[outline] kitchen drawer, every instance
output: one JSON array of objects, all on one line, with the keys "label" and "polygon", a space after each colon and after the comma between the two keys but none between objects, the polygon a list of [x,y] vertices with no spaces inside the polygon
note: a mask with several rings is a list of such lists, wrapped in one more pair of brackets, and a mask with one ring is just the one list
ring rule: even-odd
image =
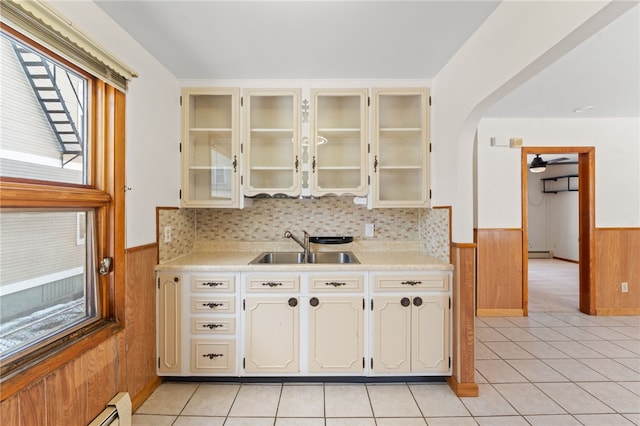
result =
[{"label": "kitchen drawer", "polygon": [[225,313],[231,314],[235,312],[235,296],[213,296],[209,297],[199,296],[191,296],[191,312],[194,313],[211,313],[209,312]]},{"label": "kitchen drawer", "polygon": [[211,335],[226,334],[235,334],[236,328],[234,317],[220,317],[198,318],[191,317],[191,332],[195,334],[207,334]]},{"label": "kitchen drawer", "polygon": [[246,292],[264,292],[268,293],[275,292],[299,292],[300,275],[264,275],[248,276],[246,277],[245,286]]},{"label": "kitchen drawer", "polygon": [[449,276],[445,274],[434,274],[424,273],[406,274],[377,275],[373,276],[374,291],[383,292],[412,291],[449,291]]},{"label": "kitchen drawer", "polygon": [[234,373],[236,370],[235,366],[236,362],[236,339],[220,340],[192,339],[191,344],[191,372],[196,374],[203,373]]},{"label": "kitchen drawer", "polygon": [[235,292],[235,275],[193,275],[191,278],[191,289],[195,292],[209,291],[220,292]]},{"label": "kitchen drawer", "polygon": [[309,275],[309,292],[361,292],[364,287],[364,276],[360,274],[347,274],[343,275]]}]

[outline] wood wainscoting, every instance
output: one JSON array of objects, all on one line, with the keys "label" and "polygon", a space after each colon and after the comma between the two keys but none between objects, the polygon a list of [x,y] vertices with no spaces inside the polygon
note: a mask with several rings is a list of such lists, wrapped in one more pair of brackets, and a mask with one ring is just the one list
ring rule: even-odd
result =
[{"label": "wood wainscoting", "polygon": [[522,282],[523,276],[522,253],[522,230],[518,228],[499,229],[475,229],[474,236],[477,247],[477,271],[476,316],[524,316],[523,303],[523,289]]},{"label": "wood wainscoting", "polygon": [[156,373],[155,352],[155,268],[157,256],[157,243],[126,250],[126,321],[123,329],[94,347],[78,354],[44,377],[33,380],[11,395],[2,395],[0,406],[0,424],[13,426],[48,425],[86,425],[101,412],[114,395],[121,391],[128,391],[132,398],[134,409],[139,407],[161,382]]},{"label": "wood wainscoting", "polygon": [[[596,228],[595,234],[596,258],[596,315],[640,315],[640,228]],[[621,287],[622,282],[628,283],[628,292],[622,292]]]}]

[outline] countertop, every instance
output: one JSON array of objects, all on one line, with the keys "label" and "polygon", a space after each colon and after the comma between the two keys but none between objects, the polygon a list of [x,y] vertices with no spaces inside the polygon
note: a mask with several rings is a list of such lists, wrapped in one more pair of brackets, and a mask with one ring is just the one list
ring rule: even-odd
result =
[{"label": "countertop", "polygon": [[236,244],[225,247],[216,246],[215,251],[209,247],[200,245],[195,247],[193,252],[162,263],[156,266],[156,271],[239,272],[266,272],[361,271],[373,271],[377,270],[394,271],[423,271],[427,270],[440,271],[453,271],[453,265],[420,252],[414,244],[399,245],[395,244],[386,245],[387,251],[380,248],[386,246],[372,247],[365,247],[361,245],[344,244],[339,247],[324,247],[318,251],[352,251],[361,263],[357,264],[276,264],[250,265],[249,263],[261,253],[267,251],[302,251],[300,248],[270,244],[254,244],[248,245],[240,245]]}]

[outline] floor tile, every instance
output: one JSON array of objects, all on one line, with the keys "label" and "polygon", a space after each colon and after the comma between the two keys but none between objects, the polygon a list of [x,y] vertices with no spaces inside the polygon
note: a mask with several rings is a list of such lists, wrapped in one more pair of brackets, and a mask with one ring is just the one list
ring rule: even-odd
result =
[{"label": "floor tile", "polygon": [[258,384],[242,384],[235,401],[230,411],[229,416],[234,417],[264,417],[275,418],[282,385]]},{"label": "floor tile", "polygon": [[493,328],[509,327],[513,327],[513,323],[510,322],[507,318],[501,317],[483,317],[482,320],[489,326]]},{"label": "floor tile", "polygon": [[640,356],[640,341],[631,340],[627,340],[625,341],[612,341],[612,343],[614,343],[619,346],[620,346],[630,351],[639,356]]},{"label": "floor tile", "polygon": [[638,357],[638,355],[633,352],[626,349],[610,341],[602,340],[597,341],[586,341],[580,342],[584,345],[598,352],[607,357],[612,358],[629,358]]},{"label": "floor tile", "polygon": [[529,424],[523,417],[519,416],[501,416],[497,417],[476,417],[476,420],[480,426],[529,426]]},{"label": "floor tile", "polygon": [[495,389],[492,385],[489,384],[479,385],[479,397],[466,397],[460,398],[465,406],[474,417],[481,416],[496,416],[515,415],[519,414],[515,410]]},{"label": "floor tile", "polygon": [[478,360],[475,364],[477,370],[486,378],[489,383],[527,382],[527,380],[504,360]]},{"label": "floor tile", "polygon": [[619,363],[636,372],[640,372],[640,357],[632,358],[617,358],[617,356],[614,360]]},{"label": "floor tile", "polygon": [[324,386],[312,385],[307,386],[301,385],[285,385],[283,387],[277,414],[278,417],[324,417]]},{"label": "floor tile", "polygon": [[626,340],[624,334],[620,333],[611,327],[596,326],[594,327],[582,327],[582,329],[604,340]]},{"label": "floor tile", "polygon": [[633,426],[633,423],[627,419],[623,416],[618,414],[597,414],[593,415],[576,415],[576,417],[583,425],[588,426]]},{"label": "floor tile", "polygon": [[200,385],[196,383],[185,383],[169,382],[162,385],[148,398],[136,412],[138,414],[149,414],[172,415],[179,415],[189,399]]},{"label": "floor tile", "polygon": [[172,426],[177,416],[156,415],[146,414],[134,414],[132,417],[132,426]]},{"label": "floor tile", "polygon": [[640,381],[640,373],[629,368],[611,359],[581,359],[580,361],[609,379],[615,381]]},{"label": "floor tile", "polygon": [[380,385],[367,385],[369,396],[373,411],[375,417],[420,417],[422,415],[411,392],[406,384],[389,384],[391,385],[382,384]]},{"label": "floor tile", "polygon": [[364,385],[325,385],[325,405],[326,417],[373,417],[373,414],[366,389]]},{"label": "floor tile", "polygon": [[214,417],[192,416],[188,416],[180,415],[177,419],[173,424],[173,426],[223,426],[226,418],[224,417]]},{"label": "floor tile", "polygon": [[618,384],[613,382],[586,382],[577,384],[592,395],[610,407],[615,411],[619,413],[640,413],[640,396]]},{"label": "floor tile", "polygon": [[525,419],[533,426],[582,426],[582,424],[571,415],[536,415],[534,416],[525,416]]},{"label": "floor tile", "polygon": [[624,387],[639,396],[640,396],[640,382],[619,382],[618,384]]},{"label": "floor tile", "polygon": [[525,329],[516,327],[509,327],[507,328],[500,328],[499,332],[505,336],[510,340],[514,342],[533,341],[539,341],[539,339]]},{"label": "floor tile", "polygon": [[625,327],[612,327],[612,329],[626,336],[631,339],[640,340],[640,326],[627,326]]},{"label": "floor tile", "polygon": [[442,417],[438,418],[426,418],[428,426],[477,426],[478,424],[473,417]]},{"label": "floor tile", "polygon": [[479,342],[476,342],[474,347],[475,353],[475,358],[476,360],[487,359],[499,359],[498,355],[497,355],[492,351],[483,343],[478,341]]},{"label": "floor tile", "polygon": [[563,408],[570,414],[588,414],[611,413],[613,410],[585,391],[577,385],[573,383],[543,383],[535,385]]},{"label": "floor tile", "polygon": [[235,399],[241,385],[235,384],[209,384],[203,383],[197,389],[185,407],[181,414],[192,416],[227,416]]},{"label": "floor tile", "polygon": [[425,419],[421,417],[415,418],[376,418],[376,426],[427,426]]},{"label": "floor tile", "polygon": [[223,426],[273,426],[275,422],[275,418],[261,417],[228,417]]},{"label": "floor tile", "polygon": [[506,319],[513,324],[519,327],[523,328],[544,327],[544,325],[536,321],[532,318],[529,316],[525,316],[527,317],[507,317]]},{"label": "floor tile", "polygon": [[372,418],[327,418],[325,425],[328,426],[376,426],[375,418],[371,417]]},{"label": "floor tile", "polygon": [[494,388],[516,409],[518,413],[524,415],[547,414],[566,414],[566,411],[532,384],[522,383],[516,384],[495,384]]},{"label": "floor tile", "polygon": [[495,353],[501,358],[505,360],[510,359],[531,359],[535,357],[529,353],[516,343],[512,342],[485,342],[486,346]]},{"label": "floor tile", "polygon": [[276,418],[275,426],[325,426],[325,421],[324,417],[318,418],[310,418]]},{"label": "floor tile", "polygon": [[578,342],[570,341],[555,341],[553,342],[549,342],[549,344],[573,358],[603,358],[605,356],[585,346]]},{"label": "floor tile", "polygon": [[532,382],[566,382],[567,378],[562,375],[539,359],[532,359],[530,360],[509,360],[507,361],[511,366],[528,380]]},{"label": "floor tile", "polygon": [[517,344],[535,357],[540,359],[549,358],[569,358],[569,356],[555,348],[546,342],[539,341],[537,342],[517,342]]},{"label": "floor tile", "polygon": [[483,342],[498,341],[508,341],[508,338],[492,328],[479,328],[475,330],[475,335],[478,340]]},{"label": "floor tile", "polygon": [[451,389],[448,385],[434,385],[428,384],[426,385],[410,385],[409,387],[424,417],[441,417],[466,416],[470,415],[464,405]]},{"label": "floor tile", "polygon": [[529,329],[528,332],[536,337],[542,341],[548,342],[557,341],[569,341],[570,338],[549,328],[545,327],[540,327],[542,328],[537,328]]},{"label": "floor tile", "polygon": [[607,381],[607,378],[579,361],[574,359],[548,359],[542,361],[544,362],[569,380],[574,382],[585,381]]}]

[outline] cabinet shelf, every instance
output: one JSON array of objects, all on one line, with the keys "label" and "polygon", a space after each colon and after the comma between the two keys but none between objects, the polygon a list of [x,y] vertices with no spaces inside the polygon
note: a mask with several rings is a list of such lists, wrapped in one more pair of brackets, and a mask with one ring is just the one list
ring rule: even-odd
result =
[{"label": "cabinet shelf", "polygon": [[403,165],[401,166],[378,166],[379,171],[380,170],[411,170],[422,169],[422,165],[414,165],[416,166],[408,165]]},{"label": "cabinet shelf", "polygon": [[206,128],[198,127],[196,128],[189,128],[190,133],[191,132],[211,132],[224,133],[228,133],[232,132],[232,128]]},{"label": "cabinet shelf", "polygon": [[422,130],[421,128],[415,127],[405,127],[407,128],[399,127],[395,127],[391,128],[379,128],[380,132],[421,132]]},{"label": "cabinet shelf", "polygon": [[[545,178],[541,179],[543,186],[542,193],[553,193],[555,194],[559,192],[577,192],[579,188],[571,188],[571,178],[578,178],[578,174],[567,174],[569,175],[564,175]],[[556,182],[561,179],[566,179],[566,188],[558,189],[547,189],[547,182],[552,181]]]}]

